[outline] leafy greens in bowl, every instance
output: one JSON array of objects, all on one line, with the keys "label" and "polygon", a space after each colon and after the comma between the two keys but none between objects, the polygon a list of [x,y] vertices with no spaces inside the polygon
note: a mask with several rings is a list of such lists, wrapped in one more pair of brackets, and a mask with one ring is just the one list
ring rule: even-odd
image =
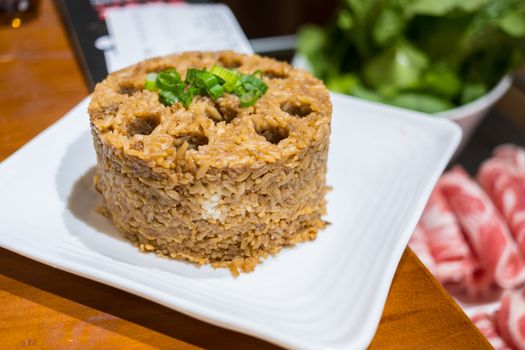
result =
[{"label": "leafy greens in bowl", "polygon": [[441,112],[467,103],[484,95],[500,81],[502,77],[521,62],[525,54],[525,0],[448,0],[444,1],[428,0],[342,0],[332,20],[324,27],[309,25],[302,27],[299,32],[299,53],[305,57],[314,74],[325,81],[329,89],[366,99],[429,113]]}]

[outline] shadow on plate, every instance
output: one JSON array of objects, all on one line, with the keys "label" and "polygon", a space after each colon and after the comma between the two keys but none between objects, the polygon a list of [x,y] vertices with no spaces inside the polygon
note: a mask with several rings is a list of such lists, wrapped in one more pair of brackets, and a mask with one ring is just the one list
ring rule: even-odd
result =
[{"label": "shadow on plate", "polygon": [[199,267],[193,264],[160,257],[153,254],[142,253],[120,234],[108,219],[101,215],[96,210],[101,204],[101,196],[93,187],[93,179],[96,169],[94,165],[95,160],[91,137],[89,132],[85,132],[74,142],[68,148],[60,166],[56,179],[57,190],[61,198],[67,197],[67,206],[63,214],[65,224],[70,234],[79,239],[85,248],[110,258],[136,266],[160,270],[186,277],[197,278],[215,278],[230,277],[229,271],[225,269],[215,270],[208,266]]}]

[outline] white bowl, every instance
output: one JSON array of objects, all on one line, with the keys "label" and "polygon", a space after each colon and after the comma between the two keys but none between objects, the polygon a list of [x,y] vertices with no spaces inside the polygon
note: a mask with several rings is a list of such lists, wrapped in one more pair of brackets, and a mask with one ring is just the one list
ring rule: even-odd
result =
[{"label": "white bowl", "polygon": [[442,112],[435,114],[438,116],[453,121],[459,125],[463,132],[463,137],[461,143],[455,154],[459,153],[469,140],[473,132],[486,115],[491,108],[508,90],[512,84],[512,79],[508,76],[504,76],[495,87],[486,94],[479,98],[471,102],[461,106]]}]

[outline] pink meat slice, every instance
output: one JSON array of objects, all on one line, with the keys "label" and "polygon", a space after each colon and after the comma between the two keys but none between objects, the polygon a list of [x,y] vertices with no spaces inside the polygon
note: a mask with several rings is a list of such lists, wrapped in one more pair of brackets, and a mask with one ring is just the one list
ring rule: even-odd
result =
[{"label": "pink meat slice", "polygon": [[443,193],[454,212],[478,259],[486,279],[493,279],[503,289],[515,287],[525,281],[525,262],[512,238],[507,226],[495,207],[480,186],[470,178],[466,172],[460,167],[456,167],[442,177],[440,184]]},{"label": "pink meat slice", "polygon": [[422,262],[432,274],[435,274],[435,261],[431,253],[426,235],[424,231],[419,224],[417,225],[411,237],[409,244],[410,247]]},{"label": "pink meat slice", "polygon": [[511,350],[511,349],[502,338],[498,332],[496,322],[496,318],[494,314],[484,313],[480,313],[471,317],[472,322],[474,323],[483,335],[484,335],[494,348],[496,350]]},{"label": "pink meat slice", "polygon": [[525,148],[510,144],[504,144],[496,148],[493,153],[495,157],[502,160],[506,162],[513,167],[516,174],[520,177],[523,182],[525,182]]},{"label": "pink meat slice", "polygon": [[501,304],[496,316],[498,329],[502,337],[512,348],[517,349],[525,350],[525,289],[506,291],[501,299]]},{"label": "pink meat slice", "polygon": [[482,186],[506,220],[511,232],[521,251],[525,256],[525,183],[519,177],[517,169],[511,164],[505,160],[497,157],[494,157],[484,162],[479,171],[478,176],[479,181]]},{"label": "pink meat slice", "polygon": [[431,253],[436,263],[436,276],[441,283],[464,283],[467,276],[471,274],[474,267],[474,263],[470,248],[462,232],[456,217],[443,194],[442,193],[439,181],[436,187],[430,197],[420,221],[420,225],[426,234]]}]

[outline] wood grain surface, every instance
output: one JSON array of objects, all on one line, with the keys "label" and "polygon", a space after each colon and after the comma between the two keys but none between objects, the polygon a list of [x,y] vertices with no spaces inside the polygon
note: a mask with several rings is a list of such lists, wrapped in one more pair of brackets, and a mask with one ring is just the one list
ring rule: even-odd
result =
[{"label": "wood grain surface", "polygon": [[[268,349],[276,347],[259,339],[212,326],[128,293],[47,266],[0,248],[0,349],[188,349],[201,348],[224,349]],[[0,160],[5,158],[64,114],[88,93],[54,6],[50,0],[43,0],[38,18],[16,30],[5,27],[0,29]],[[376,349],[491,349],[489,344],[439,284],[428,272],[408,248],[398,267],[377,333],[370,347]]]}]

